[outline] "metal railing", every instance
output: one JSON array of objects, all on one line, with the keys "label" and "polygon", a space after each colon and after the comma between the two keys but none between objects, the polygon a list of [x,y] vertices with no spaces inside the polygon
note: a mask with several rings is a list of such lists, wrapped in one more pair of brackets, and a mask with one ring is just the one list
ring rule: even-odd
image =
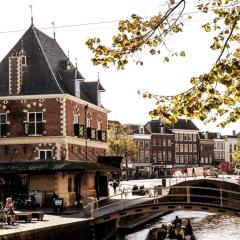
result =
[{"label": "metal railing", "polygon": [[[132,207],[149,204],[154,205],[161,203],[161,204],[173,202],[177,204],[179,202],[184,203],[207,204],[217,206],[223,208],[240,209],[240,192],[219,188],[204,187],[194,186],[181,186],[159,187],[155,187],[152,188],[142,189],[144,195],[140,196],[140,195],[133,198],[129,198],[134,192],[123,189],[121,193],[111,196],[89,203],[85,208],[89,210],[90,217],[94,218],[95,217],[101,216],[120,211],[128,209]],[[120,197],[115,199],[114,197]]]}]

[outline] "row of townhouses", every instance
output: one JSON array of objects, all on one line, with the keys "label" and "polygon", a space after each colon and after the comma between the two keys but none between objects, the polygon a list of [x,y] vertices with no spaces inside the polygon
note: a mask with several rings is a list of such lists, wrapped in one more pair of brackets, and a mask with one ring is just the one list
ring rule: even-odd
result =
[{"label": "row of townhouses", "polygon": [[218,166],[227,162],[232,162],[232,154],[236,149],[238,141],[238,137],[234,130],[232,135],[223,136],[219,133],[211,132],[201,132],[195,124],[190,120],[181,119],[176,123],[171,125],[167,125],[157,120],[153,120],[143,125],[137,125],[129,124],[129,126],[133,131],[132,136],[138,147],[137,155],[135,159],[129,159],[129,166],[139,172],[146,174],[150,174],[155,172],[160,169],[186,168],[187,167],[199,166],[208,167],[212,165],[216,165]]}]

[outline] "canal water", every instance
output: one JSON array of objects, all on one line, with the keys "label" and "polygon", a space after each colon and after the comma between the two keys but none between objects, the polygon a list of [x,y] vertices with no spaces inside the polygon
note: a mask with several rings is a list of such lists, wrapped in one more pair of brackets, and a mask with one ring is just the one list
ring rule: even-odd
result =
[{"label": "canal water", "polygon": [[170,214],[161,218],[158,222],[150,225],[146,225],[144,229],[136,232],[124,237],[125,240],[145,240],[150,228],[158,226],[161,226],[162,223],[170,223],[175,217],[177,214],[181,218],[190,218],[193,228],[193,230],[197,240],[240,240],[240,217],[229,216],[225,215],[212,214],[204,212],[188,211],[179,211]]}]

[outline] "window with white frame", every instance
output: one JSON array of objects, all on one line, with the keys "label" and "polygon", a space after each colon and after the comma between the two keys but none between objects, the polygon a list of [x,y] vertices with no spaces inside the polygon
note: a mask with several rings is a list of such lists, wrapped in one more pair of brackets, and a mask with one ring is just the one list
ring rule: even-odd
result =
[{"label": "window with white frame", "polygon": [[182,155],[180,155],[180,163],[184,163],[184,156]]},{"label": "window with white frame", "polygon": [[97,121],[97,129],[98,131],[102,129],[102,122],[101,121]]},{"label": "window with white frame", "polygon": [[197,145],[195,144],[193,144],[193,152],[197,152]]},{"label": "window with white frame", "polygon": [[183,141],[183,133],[180,133],[180,139],[178,140]]},{"label": "window with white frame", "polygon": [[180,152],[183,152],[183,144],[180,144]]},{"label": "window with white frame", "polygon": [[175,133],[175,141],[178,141],[178,133]]},{"label": "window with white frame", "polygon": [[148,149],[150,145],[150,142],[149,141],[145,141],[145,148]]},{"label": "window with white frame", "polygon": [[192,144],[190,144],[188,145],[189,151],[190,152],[192,152]]},{"label": "window with white frame", "polygon": [[74,119],[73,124],[78,124],[79,122],[79,116],[75,114],[74,115]]},{"label": "window with white frame", "polygon": [[184,144],[184,152],[188,152],[188,144]]},{"label": "window with white frame", "polygon": [[185,155],[185,163],[188,163],[188,155]]},{"label": "window with white frame", "polygon": [[168,139],[168,146],[171,146],[172,144],[172,143],[171,139]]},{"label": "window with white frame", "polygon": [[176,144],[175,147],[175,152],[179,152],[179,144]]},{"label": "window with white frame", "polygon": [[1,113],[0,116],[0,136],[3,137],[1,136],[6,136],[6,128],[7,124],[6,126],[7,122],[7,114],[3,113]]},{"label": "window with white frame", "polygon": [[85,127],[90,128],[91,126],[91,119],[89,118],[87,118],[87,125],[86,123],[87,126]]},{"label": "window with white frame", "polygon": [[194,163],[197,163],[197,155],[194,155],[193,158]]},{"label": "window with white frame", "polygon": [[40,150],[39,151],[39,159],[52,159],[52,154],[53,156],[52,151],[53,150],[46,149],[42,149]]},{"label": "window with white frame", "polygon": [[184,134],[184,141],[188,141],[188,135],[186,134]]},{"label": "window with white frame", "polygon": [[157,139],[153,139],[152,142],[153,140],[153,146],[157,146]]},{"label": "window with white frame", "polygon": [[189,155],[188,159],[189,157],[189,162],[192,163],[192,155]]},{"label": "window with white frame", "polygon": [[221,143],[221,150],[224,150],[224,143]]},{"label": "window with white frame", "polygon": [[193,133],[193,141],[196,141],[196,135],[197,134]]},{"label": "window with white frame", "polygon": [[175,162],[178,163],[179,163],[179,155],[175,155]]},{"label": "window with white frame", "polygon": [[190,132],[188,135],[188,140],[191,141],[192,141],[192,134]]},{"label": "window with white frame", "polygon": [[42,135],[43,133],[43,113],[41,112],[28,112],[28,129],[25,128],[27,134],[30,135]]}]

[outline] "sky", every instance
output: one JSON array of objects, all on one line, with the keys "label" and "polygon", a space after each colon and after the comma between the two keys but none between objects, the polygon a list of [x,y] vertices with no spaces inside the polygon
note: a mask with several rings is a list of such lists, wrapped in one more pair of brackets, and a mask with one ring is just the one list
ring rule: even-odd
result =
[{"label": "sky", "polygon": [[[136,91],[143,90],[149,91],[155,94],[162,94],[166,95],[175,94],[187,90],[190,86],[189,80],[193,76],[197,76],[205,71],[209,71],[217,56],[209,48],[211,41],[209,35],[201,30],[201,26],[204,22],[202,16],[198,13],[191,14],[193,18],[190,22],[186,24],[184,33],[175,35],[170,39],[168,39],[168,47],[178,51],[183,50],[187,53],[185,58],[174,58],[168,63],[163,63],[162,57],[156,56],[150,56],[144,52],[140,56],[144,62],[144,66],[137,66],[131,62],[122,72],[113,67],[109,69],[93,66],[91,62],[91,53],[85,44],[86,40],[90,37],[100,37],[104,43],[109,44],[113,35],[117,30],[117,21],[121,19],[129,19],[133,13],[143,17],[149,17],[156,13],[162,8],[167,8],[167,0],[92,0],[85,1],[81,0],[69,0],[65,1],[59,0],[42,1],[36,0],[9,0],[7,1],[1,1],[0,16],[0,60],[4,57],[29,27],[31,23],[31,16],[30,5],[32,5],[34,25],[42,31],[53,37],[52,21],[56,28],[56,39],[66,54],[69,52],[70,59],[73,63],[77,62],[78,69],[83,75],[87,81],[97,81],[99,72],[100,80],[106,91],[102,95],[102,102],[105,108],[110,110],[108,118],[112,120],[117,120],[123,123],[131,123],[144,124],[151,119],[147,113],[154,108],[154,101],[143,99]],[[201,131],[219,131],[224,134],[231,134],[233,129],[240,133],[240,123],[231,124],[224,128],[217,128],[215,124],[209,124],[205,125],[197,120],[193,120]],[[196,0],[187,0],[189,6],[188,11],[193,12],[197,11],[193,7]]]}]

